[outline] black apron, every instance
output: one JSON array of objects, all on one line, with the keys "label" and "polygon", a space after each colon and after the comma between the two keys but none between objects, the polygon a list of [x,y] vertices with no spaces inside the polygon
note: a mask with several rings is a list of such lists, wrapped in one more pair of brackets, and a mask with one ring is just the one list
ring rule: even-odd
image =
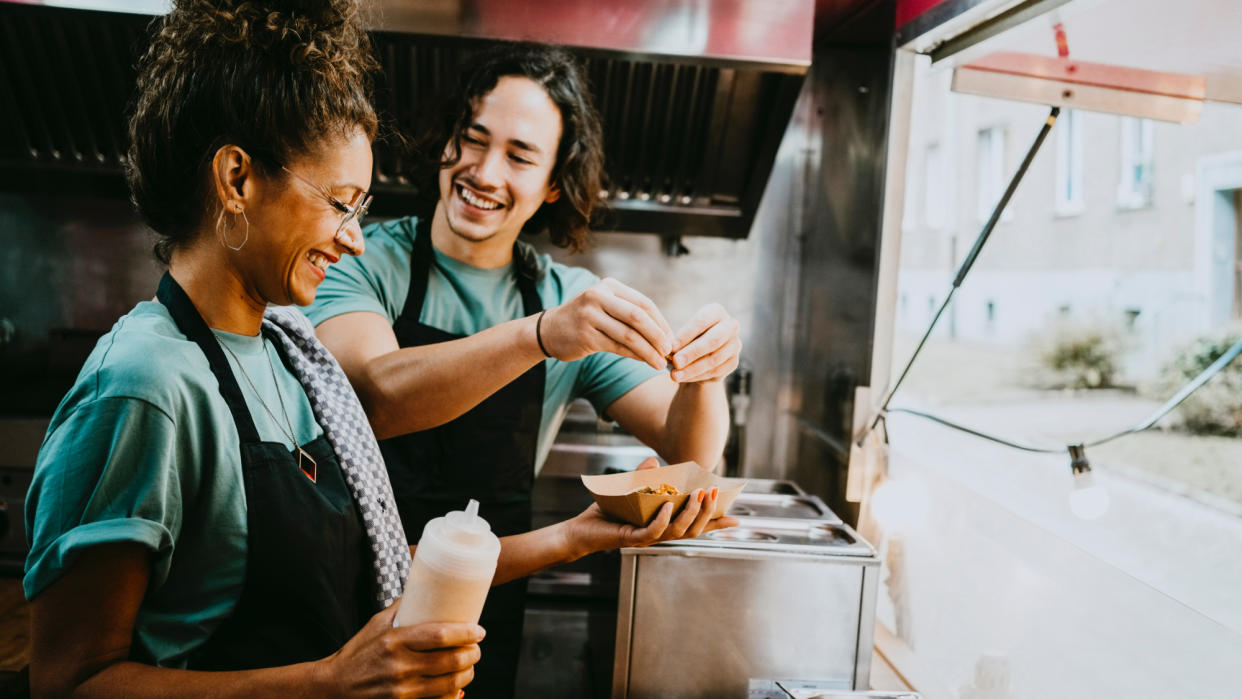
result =
[{"label": "black apron", "polygon": [[[237,381],[219,343],[179,284],[166,272],[156,294],[182,332],[202,349],[233,417],[239,436],[247,509],[247,555],[244,588],[234,611],[187,660],[190,670],[238,670],[278,666],[320,659],[338,650],[378,610],[370,546],[363,525],[332,448],[324,434],[303,448],[317,461],[317,483],[299,468],[297,454],[278,442],[262,442]],[[279,340],[269,337],[287,364]],[[193,505],[187,507],[187,518],[194,516]]]},{"label": "black apron", "polygon": [[[458,418],[435,428],[380,441],[407,538],[412,544],[419,539],[426,522],[449,511],[463,509],[469,498],[480,500],[480,512],[498,537],[521,533],[531,529],[531,498],[545,384],[545,361],[539,363]],[[482,655],[468,693],[489,699],[512,697],[521,645],[527,581],[525,577],[490,589],[480,622],[487,634],[481,645]],[[411,275],[406,303],[393,328],[400,347],[420,346],[463,338],[420,323],[419,319],[427,291],[429,273],[434,260],[429,224],[419,220],[411,261]],[[543,309],[532,278],[519,264],[519,250],[514,245],[515,274],[527,317]]]}]

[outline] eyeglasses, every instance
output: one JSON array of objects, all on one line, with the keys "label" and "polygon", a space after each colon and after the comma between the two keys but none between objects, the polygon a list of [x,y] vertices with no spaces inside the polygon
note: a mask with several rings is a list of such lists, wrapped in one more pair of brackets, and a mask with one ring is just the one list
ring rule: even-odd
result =
[{"label": "eyeglasses", "polygon": [[[351,221],[356,219],[360,224],[367,213],[373,198],[368,192],[363,192],[358,198],[359,203],[351,207],[332,196],[326,188],[311,181],[281,165],[282,170],[301,182],[313,188],[329,202],[342,216],[339,226],[334,234],[334,238],[339,238],[341,233]],[[352,239],[346,246],[352,248]]]}]

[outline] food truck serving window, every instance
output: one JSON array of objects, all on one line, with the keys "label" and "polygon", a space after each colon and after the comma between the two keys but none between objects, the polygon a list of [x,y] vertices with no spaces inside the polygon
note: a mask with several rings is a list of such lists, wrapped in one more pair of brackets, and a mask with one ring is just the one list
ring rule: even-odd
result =
[{"label": "food truck serving window", "polygon": [[[903,200],[886,207],[885,237],[901,237],[880,265],[895,270],[891,305],[882,306],[876,325],[891,324],[895,340],[874,391],[899,374],[940,305],[980,228],[1049,114],[1049,105],[952,92],[954,69],[1005,50],[1059,60],[1054,24],[1062,24],[1071,60],[1196,78],[1202,86],[1192,125],[1152,120],[1143,112],[1104,113],[1094,105],[1062,110],[970,274],[956,292],[889,407],[887,465],[873,471],[860,526],[886,562],[879,593],[880,645],[917,688],[929,697],[1227,696],[1238,693],[1237,657],[1242,657],[1242,565],[1235,553],[1242,545],[1242,360],[1232,361],[1157,424],[1074,455],[1075,471],[1089,461],[1091,492],[1074,477],[1064,445],[1090,441],[1135,426],[1241,341],[1242,337],[1242,115],[1242,70],[1230,56],[1237,39],[1221,23],[1242,27],[1242,6],[1209,0],[1169,4],[1152,0],[1059,3],[1056,16],[1044,15],[997,34],[935,64],[917,51],[955,37],[925,35],[899,53],[895,105],[892,120],[904,152],[890,154],[889,182],[904,182]],[[898,2],[898,25],[907,24],[944,2]],[[1056,453],[1029,453],[949,428],[944,422]]]}]

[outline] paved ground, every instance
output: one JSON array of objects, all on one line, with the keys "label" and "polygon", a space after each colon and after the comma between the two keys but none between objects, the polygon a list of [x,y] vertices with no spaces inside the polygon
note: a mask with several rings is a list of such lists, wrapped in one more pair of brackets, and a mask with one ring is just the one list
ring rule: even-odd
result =
[{"label": "paved ground", "polygon": [[[1100,520],[1083,521],[1070,514],[1067,497],[1072,487],[1068,456],[1023,453],[909,415],[890,417],[892,486],[881,554],[886,558],[878,612],[947,685],[943,692],[921,688],[933,699],[958,696],[948,687],[969,680],[979,653],[1001,651],[1012,664],[1013,696],[1057,698],[1235,696],[1242,683],[1242,539],[1242,439],[1198,437],[1167,431],[1143,432],[1087,451],[1113,504]],[[1090,441],[1129,427],[1152,413],[1161,402],[1122,391],[1074,392],[1032,390],[1023,379],[1030,371],[1025,354],[935,341],[926,350],[892,404],[912,407],[1026,444],[1059,448],[1070,442]],[[909,349],[897,348],[899,367]]]},{"label": "paved ground", "polygon": [[[1059,447],[1072,442],[1089,442],[1131,427],[1153,413],[1162,401],[1119,390],[1093,391],[1051,391],[1031,389],[1024,380],[1034,372],[1029,355],[1021,350],[1008,351],[932,339],[922,353],[892,405],[915,405],[953,421],[974,419],[967,425],[1033,446]],[[1191,435],[1171,430],[1155,429],[1128,436],[1087,451],[1093,466],[1109,470],[1242,517],[1242,439]],[[913,338],[905,338],[894,354],[903,364],[913,344]]]},{"label": "paved ground", "polygon": [[[886,566],[881,578],[880,618],[900,633],[921,660],[950,688],[970,679],[978,655],[1000,651],[1012,662],[1013,698],[1097,699],[1102,696],[1153,699],[1236,696],[1242,681],[1242,560],[1242,519],[1105,469],[1098,476],[1113,500],[1105,517],[1083,522],[1068,511],[1068,458],[1019,452],[953,432],[914,417],[894,416],[890,423],[892,442],[890,470],[903,490],[895,495],[897,518],[885,524],[890,537],[881,543]],[[920,687],[930,699],[955,699],[957,694]],[[901,556],[893,559],[894,536],[903,543]]]}]

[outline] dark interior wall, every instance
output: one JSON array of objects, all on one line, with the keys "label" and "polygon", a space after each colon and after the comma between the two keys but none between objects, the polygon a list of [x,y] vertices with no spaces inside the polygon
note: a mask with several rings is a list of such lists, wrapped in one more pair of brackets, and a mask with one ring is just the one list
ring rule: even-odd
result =
[{"label": "dark interior wall", "polygon": [[[767,319],[770,324],[767,377],[756,370],[755,407],[748,463],[773,463],[781,476],[793,479],[823,498],[846,519],[855,519],[857,509],[844,498],[855,388],[869,381],[871,362],[892,67],[892,2],[879,2],[848,18],[845,25],[818,28],[812,66],[787,137],[799,140],[802,158],[781,158],[765,196],[757,225],[785,226],[785,241],[760,248],[774,273],[761,282],[756,296],[771,304]],[[754,422],[766,414],[772,417],[768,434]]]},{"label": "dark interior wall", "polygon": [[0,322],[0,415],[49,416],[71,383],[99,336],[139,301],[153,296],[161,270],[151,253],[154,235],[140,223],[127,200],[118,198],[58,197],[0,193]]},{"label": "dark interior wall", "polygon": [[817,50],[811,80],[820,134],[818,169],[813,176],[807,208],[800,280],[798,320],[793,362],[802,388],[796,410],[797,426],[793,458],[794,478],[822,495],[843,516],[855,514],[844,498],[849,439],[852,426],[855,387],[867,383],[870,374],[883,191],[891,58],[890,47],[828,46]]}]

